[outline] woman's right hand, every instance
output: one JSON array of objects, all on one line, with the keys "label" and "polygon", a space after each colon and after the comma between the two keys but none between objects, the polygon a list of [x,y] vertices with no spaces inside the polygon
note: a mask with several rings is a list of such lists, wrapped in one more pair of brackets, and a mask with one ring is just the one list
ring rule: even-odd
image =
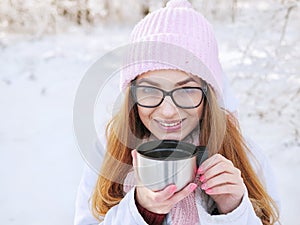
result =
[{"label": "woman's right hand", "polygon": [[[176,185],[170,185],[163,189],[163,190],[155,192],[149,189],[142,185],[137,185],[136,190],[136,200],[141,206],[149,211],[159,214],[168,214],[175,204],[183,199],[193,192],[196,188],[198,184],[192,183],[190,183],[184,188],[180,191],[176,193]],[[131,152],[133,160],[133,164],[134,170],[136,167],[136,163],[137,153],[136,149]]]}]

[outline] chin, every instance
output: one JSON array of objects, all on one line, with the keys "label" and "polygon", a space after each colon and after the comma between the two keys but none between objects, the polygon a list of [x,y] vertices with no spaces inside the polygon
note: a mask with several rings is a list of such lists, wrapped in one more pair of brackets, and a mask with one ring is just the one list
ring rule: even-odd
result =
[{"label": "chin", "polygon": [[176,140],[182,140],[183,138],[182,134],[161,134],[160,136],[159,134],[159,139],[163,139]]}]

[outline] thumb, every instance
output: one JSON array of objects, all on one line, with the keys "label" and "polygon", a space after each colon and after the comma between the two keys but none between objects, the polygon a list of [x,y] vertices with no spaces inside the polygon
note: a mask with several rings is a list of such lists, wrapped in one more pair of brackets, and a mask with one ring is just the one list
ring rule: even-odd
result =
[{"label": "thumb", "polygon": [[137,153],[136,149],[135,149],[131,151],[132,161],[133,167],[136,167],[137,165],[136,161],[137,163]]},{"label": "thumb", "polygon": [[142,186],[138,175],[137,166],[137,153],[136,149],[135,149],[131,151],[132,160],[132,164],[134,169],[134,172],[137,184]]}]

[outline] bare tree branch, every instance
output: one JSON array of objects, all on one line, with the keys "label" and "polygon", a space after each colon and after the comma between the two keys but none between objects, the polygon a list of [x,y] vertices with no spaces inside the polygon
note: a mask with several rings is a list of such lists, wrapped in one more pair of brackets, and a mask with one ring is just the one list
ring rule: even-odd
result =
[{"label": "bare tree branch", "polygon": [[279,43],[281,44],[285,36],[288,22],[289,20],[290,14],[293,9],[297,7],[297,5],[295,4],[290,6],[287,9],[286,13],[283,27]]}]

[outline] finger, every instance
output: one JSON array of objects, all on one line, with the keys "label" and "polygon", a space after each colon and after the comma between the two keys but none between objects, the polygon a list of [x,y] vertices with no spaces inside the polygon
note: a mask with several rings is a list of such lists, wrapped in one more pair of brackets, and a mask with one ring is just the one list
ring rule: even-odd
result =
[{"label": "finger", "polygon": [[137,187],[141,188],[145,187],[144,186],[140,180],[137,169],[137,152],[135,149],[131,151],[132,160],[132,164],[134,169],[134,171],[136,182]]},{"label": "finger", "polygon": [[200,181],[203,182],[208,180],[215,176],[216,176],[222,173],[236,174],[238,169],[234,167],[232,163],[231,164],[229,160],[223,160],[206,170],[200,177]]},{"label": "finger", "polygon": [[217,186],[228,184],[240,185],[242,184],[242,180],[238,177],[235,175],[227,173],[223,173],[218,175],[214,177],[213,177],[206,181],[202,183],[201,188],[201,189],[205,190],[213,188]]},{"label": "finger", "polygon": [[220,154],[216,154],[214,155],[206,160],[206,161],[203,162],[200,167],[199,167],[197,172],[200,174],[202,174],[210,168],[227,158],[224,157]]},{"label": "finger", "polygon": [[133,168],[134,167],[138,166],[137,165],[136,161],[137,163],[137,153],[136,149],[135,149],[131,151],[132,159]]},{"label": "finger", "polygon": [[197,187],[197,184],[193,183],[191,183],[188,185],[183,189],[175,194],[174,195],[170,200],[175,204],[183,199],[193,192]]},{"label": "finger", "polygon": [[154,192],[153,196],[153,200],[159,202],[165,201],[173,196],[177,189],[176,185],[172,184],[170,185],[163,189],[164,190]]},{"label": "finger", "polygon": [[216,195],[227,194],[242,195],[245,191],[244,187],[239,185],[229,184],[225,184],[227,185],[222,185],[207,189],[204,191],[209,195]]}]

